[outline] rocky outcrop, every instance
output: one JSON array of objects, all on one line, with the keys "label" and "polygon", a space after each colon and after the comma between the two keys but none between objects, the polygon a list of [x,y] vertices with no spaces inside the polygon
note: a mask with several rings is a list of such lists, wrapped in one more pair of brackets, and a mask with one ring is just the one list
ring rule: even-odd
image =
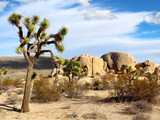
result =
[{"label": "rocky outcrop", "polygon": [[93,57],[92,55],[87,54],[83,54],[79,56],[77,56],[71,59],[74,60],[79,61],[81,63],[82,67],[84,67],[88,68],[88,74],[90,75],[94,74],[98,74],[101,75],[105,73],[106,67],[107,66],[106,62],[104,62],[102,58],[97,57]]},{"label": "rocky outcrop", "polygon": [[121,70],[129,67],[130,66],[133,68],[131,69],[135,69],[136,61],[136,59],[134,57],[127,53],[121,52],[112,52],[105,54],[100,57],[104,59],[103,60],[107,62],[107,67],[110,69],[112,69],[116,71],[117,72],[121,71]]},{"label": "rocky outcrop", "polygon": [[158,66],[158,64],[150,60],[145,60],[147,61],[136,64],[135,68],[136,66],[136,70],[137,69],[140,71],[142,71],[140,72],[145,74],[146,73],[151,73],[151,74],[155,72],[156,68],[159,69]]}]

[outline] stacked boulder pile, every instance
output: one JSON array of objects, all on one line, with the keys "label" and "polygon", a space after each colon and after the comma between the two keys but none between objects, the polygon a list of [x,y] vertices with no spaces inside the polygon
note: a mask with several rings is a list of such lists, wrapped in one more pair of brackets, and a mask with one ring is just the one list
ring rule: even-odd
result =
[{"label": "stacked boulder pile", "polygon": [[143,62],[139,63],[136,64],[136,60],[133,56],[128,53],[120,52],[112,52],[105,54],[100,57],[95,57],[91,55],[87,54],[83,54],[79,56],[77,56],[71,59],[74,60],[79,61],[82,65],[84,67],[88,68],[88,71],[89,75],[95,75],[93,74],[101,75],[105,74],[106,71],[111,71],[115,73],[123,72],[131,66],[133,70],[138,70],[142,73],[146,74],[147,73],[153,74],[154,73],[159,73],[160,69],[160,68],[157,63],[150,61],[152,60],[147,60]]}]

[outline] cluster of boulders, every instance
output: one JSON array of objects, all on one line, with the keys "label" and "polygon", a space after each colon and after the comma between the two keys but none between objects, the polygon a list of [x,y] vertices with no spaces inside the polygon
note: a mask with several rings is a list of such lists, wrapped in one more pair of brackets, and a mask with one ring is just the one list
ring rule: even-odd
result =
[{"label": "cluster of boulders", "polygon": [[128,53],[120,52],[112,52],[105,54],[100,57],[95,57],[91,55],[87,54],[83,54],[79,56],[77,56],[71,59],[74,60],[79,61],[82,65],[82,67],[84,67],[88,68],[88,71],[89,75],[97,74],[99,75],[103,75],[105,72],[110,71],[114,72],[115,73],[123,72],[131,66],[132,69],[135,70],[137,69],[138,70],[142,73],[147,74],[145,73],[150,73],[152,74],[156,72],[157,73],[159,73],[160,69],[160,68],[157,63],[153,62],[149,60],[144,61],[146,62],[137,63],[136,65],[136,60],[133,56]]}]

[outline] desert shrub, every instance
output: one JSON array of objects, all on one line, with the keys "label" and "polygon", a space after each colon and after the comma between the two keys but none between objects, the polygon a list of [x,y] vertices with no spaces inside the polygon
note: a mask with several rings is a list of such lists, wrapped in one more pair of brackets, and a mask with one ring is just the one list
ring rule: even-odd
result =
[{"label": "desert shrub", "polygon": [[94,78],[94,75],[92,75],[91,78]]},{"label": "desert shrub", "polygon": [[12,95],[8,97],[6,103],[9,104],[15,104],[20,101],[21,101],[23,100],[16,95]]},{"label": "desert shrub", "polygon": [[126,114],[137,114],[141,112],[148,112],[152,111],[153,107],[152,109],[152,105],[145,101],[138,101],[132,104],[132,106],[128,107],[127,107],[122,111]]},{"label": "desert shrub", "polygon": [[134,116],[132,120],[150,120],[150,117],[143,114],[138,114]]},{"label": "desert shrub", "polygon": [[52,80],[48,78],[44,77],[40,77],[40,79],[34,81],[32,96],[31,100],[37,102],[43,102],[56,101],[60,99],[62,90],[61,86],[58,82],[57,80]]},{"label": "desert shrub", "polygon": [[69,82],[68,80],[64,80],[64,82],[62,86],[63,86],[64,93],[70,98],[79,98],[83,96],[87,91],[87,89],[86,85],[82,84],[77,80],[73,80],[73,82]]},{"label": "desert shrub", "polygon": [[141,100],[154,101],[155,97],[159,95],[160,89],[160,85],[159,85],[157,77],[151,77],[151,76],[142,80],[138,79],[139,78],[134,79],[134,78],[135,77],[131,78],[126,74],[119,74],[117,78],[117,81],[114,87],[114,92],[112,92],[112,95],[114,95],[118,97],[118,99],[121,99],[128,98],[126,99],[132,101]]},{"label": "desert shrub", "polygon": [[81,116],[85,119],[89,119],[92,120],[96,119],[103,120],[107,120],[107,117],[103,114],[95,112],[90,112],[92,113],[87,113]]},{"label": "desert shrub", "polygon": [[15,86],[19,85],[23,85],[23,80],[19,79],[15,79],[5,78],[2,83],[3,86],[11,86],[11,85]]},{"label": "desert shrub", "polygon": [[133,102],[133,106],[137,108],[137,110],[138,108],[140,112],[147,112],[152,111],[153,107],[152,109],[152,104],[145,101],[138,101],[134,103]]},{"label": "desert shrub", "polygon": [[91,81],[93,81],[90,87],[89,88],[93,90],[101,90],[112,89],[115,84],[116,80],[116,76],[113,74],[107,73],[109,74],[107,74],[103,76],[99,79],[96,78]]},{"label": "desert shrub", "polygon": [[103,85],[103,89],[113,89],[116,83],[117,78],[118,77],[113,74],[107,73],[107,74],[101,77],[102,85]]},{"label": "desert shrub", "polygon": [[73,98],[72,97],[76,98],[80,98],[83,94],[86,89],[86,87],[83,83],[82,85],[79,81],[81,77],[82,78],[88,75],[88,69],[84,67],[83,68],[81,64],[80,63],[80,62],[73,60],[69,61],[71,62],[67,62],[67,63],[63,68],[64,76],[65,76],[69,79],[64,80],[64,82],[63,89],[65,93],[66,93],[69,98]]},{"label": "desert shrub", "polygon": [[125,107],[127,108],[123,109],[123,113],[126,114],[130,114],[130,115],[139,113],[139,109],[136,109],[138,108],[131,106],[133,107]]},{"label": "desert shrub", "polygon": [[77,114],[74,110],[71,114],[67,114],[66,117],[66,118],[75,119],[79,116]]},{"label": "desert shrub", "polygon": [[99,79],[93,79],[93,84],[91,85],[91,89],[96,90],[101,90],[102,88],[102,81]]}]

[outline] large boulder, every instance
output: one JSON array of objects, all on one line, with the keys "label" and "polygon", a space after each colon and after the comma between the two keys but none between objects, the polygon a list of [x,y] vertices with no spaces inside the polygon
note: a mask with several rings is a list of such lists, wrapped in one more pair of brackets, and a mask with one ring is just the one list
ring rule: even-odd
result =
[{"label": "large boulder", "polygon": [[94,57],[91,55],[87,54],[83,54],[79,56],[77,56],[71,59],[74,60],[79,61],[81,63],[82,67],[84,67],[88,68],[88,74],[90,75],[94,74],[98,74],[101,75],[105,73],[106,67],[107,65],[105,61],[103,61],[103,59],[98,57]]},{"label": "large boulder", "polygon": [[107,62],[107,65],[108,69],[112,69],[116,71],[116,72],[120,72],[122,68],[123,70],[125,66],[125,68],[126,68],[130,66],[131,66],[133,70],[135,69],[136,61],[136,59],[134,57],[127,53],[121,52],[111,52],[106,54],[105,54],[101,56],[102,59]]},{"label": "large boulder", "polygon": [[141,70],[141,73],[147,74],[145,73],[152,73],[150,74],[154,73],[156,68],[158,69],[157,66],[158,68],[158,64],[150,60],[145,60],[147,61],[136,64],[135,68],[136,66],[136,70],[137,68],[140,72]]}]

